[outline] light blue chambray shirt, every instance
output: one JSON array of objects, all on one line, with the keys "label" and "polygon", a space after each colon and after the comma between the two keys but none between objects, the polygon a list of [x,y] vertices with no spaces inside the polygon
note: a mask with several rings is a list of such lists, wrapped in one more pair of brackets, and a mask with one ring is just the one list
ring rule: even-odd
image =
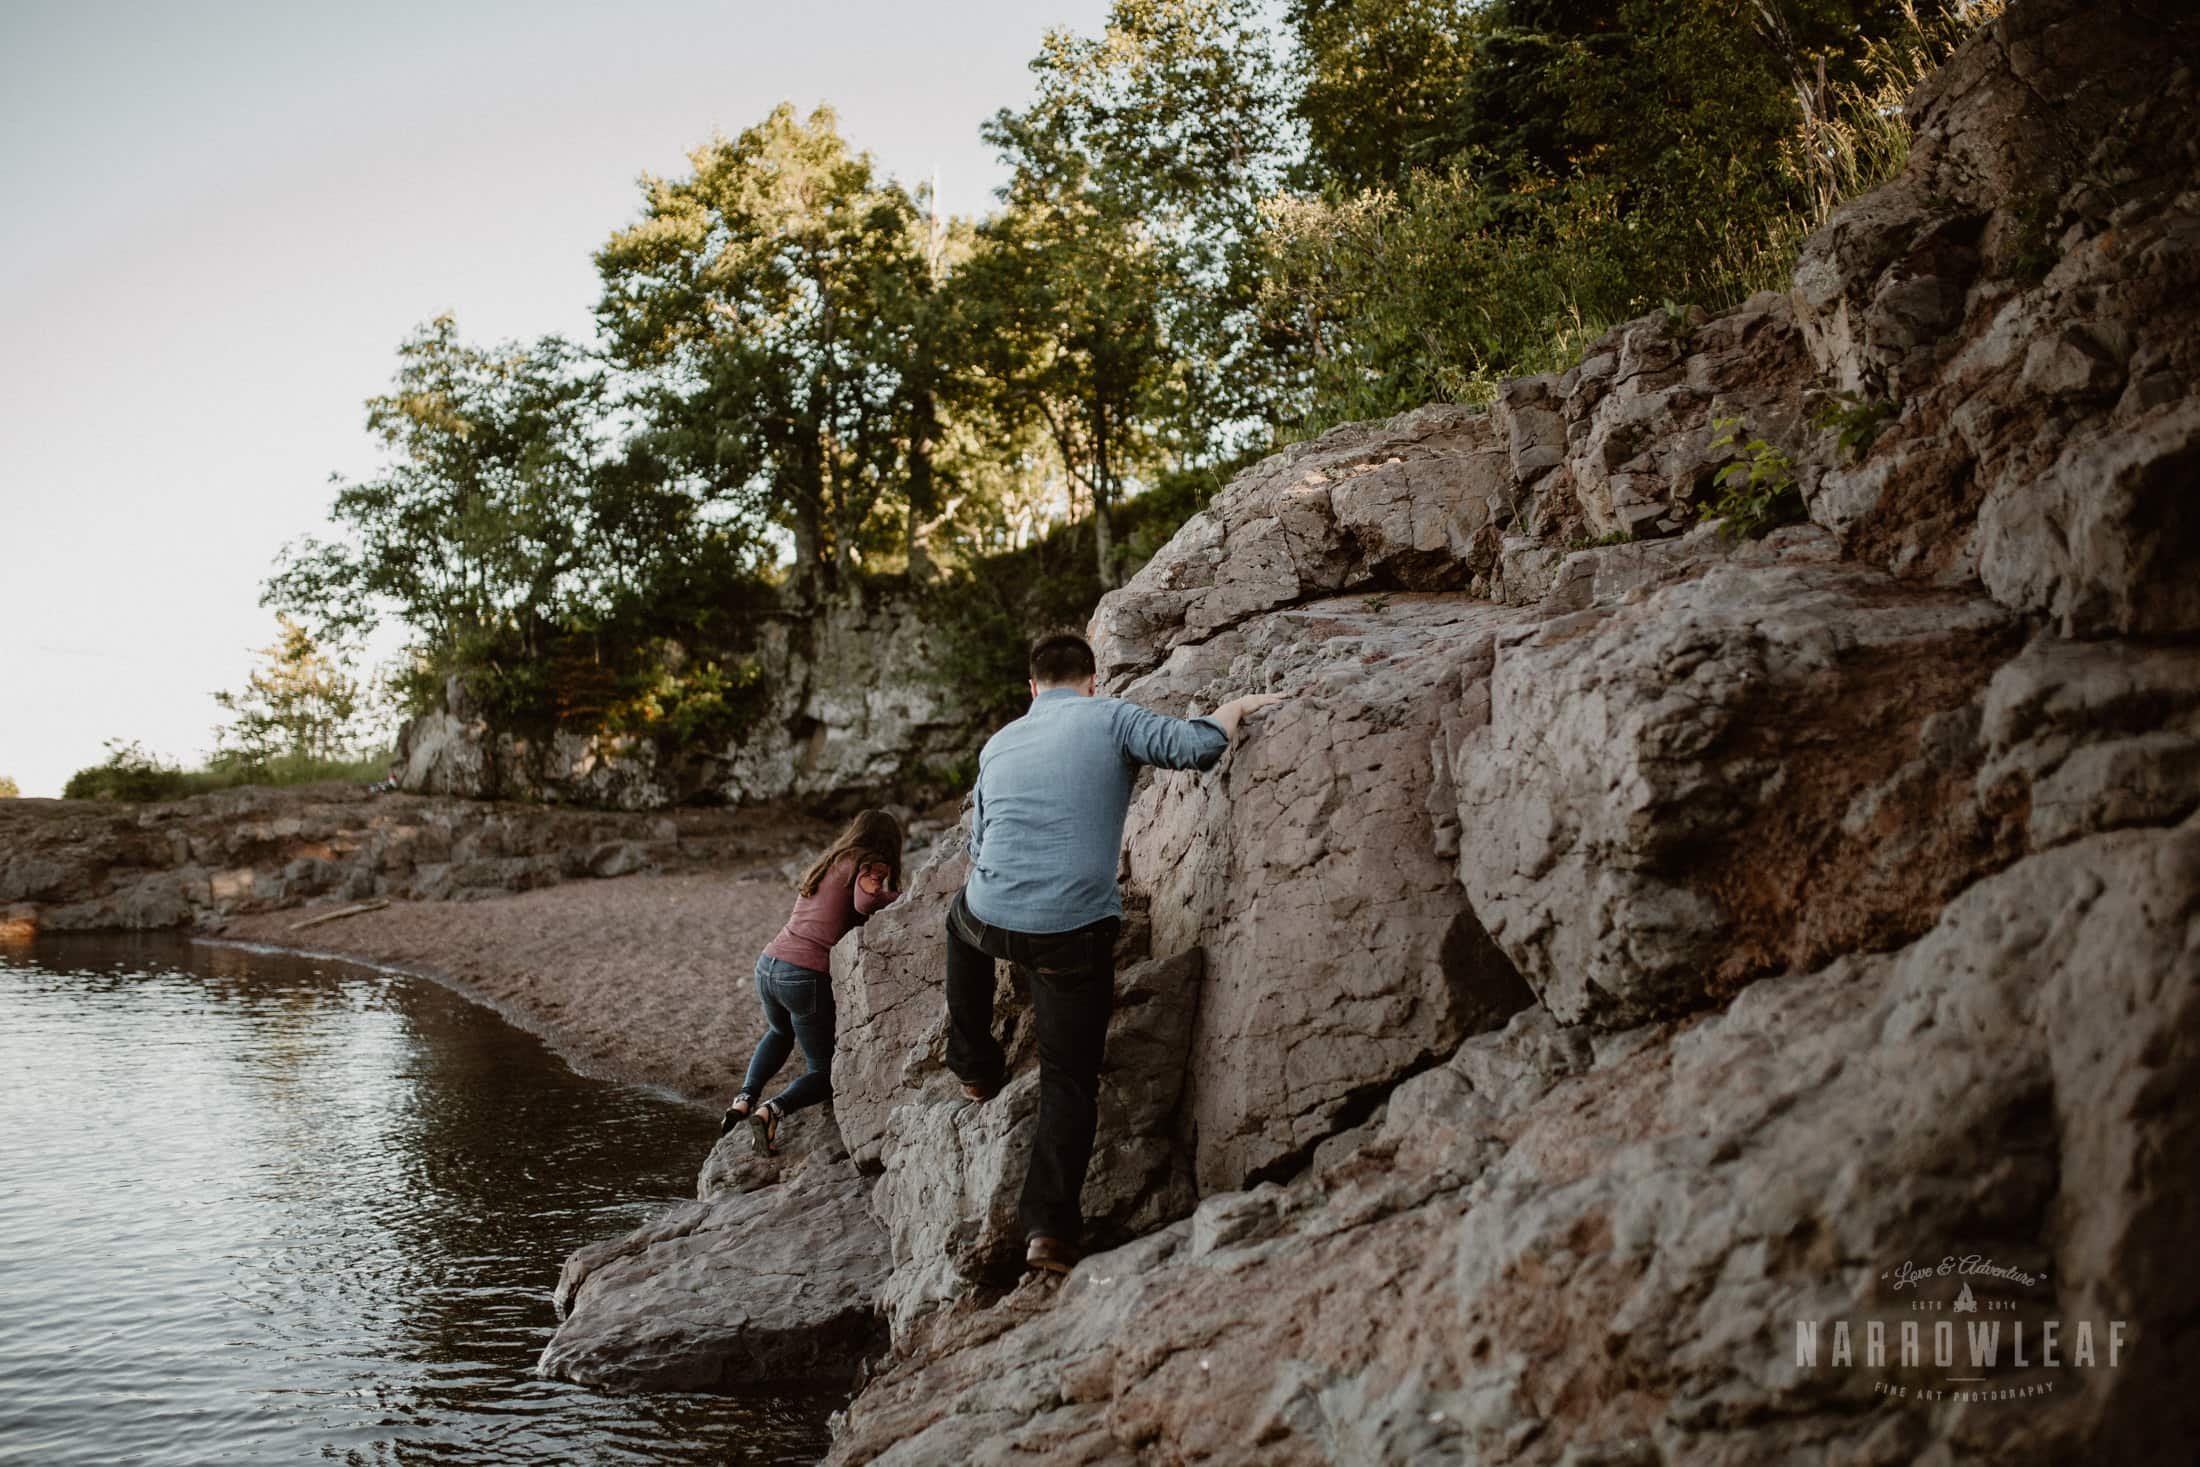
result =
[{"label": "light blue chambray shirt", "polygon": [[1137,771],[1146,764],[1168,769],[1210,769],[1230,742],[1212,718],[1180,719],[1161,715],[1121,699],[1083,696],[1074,689],[1052,688],[1040,691],[1027,713],[992,736],[981,751],[973,801],[966,902],[972,914],[989,925],[1026,933],[1064,932],[1123,912],[1116,877],[1127,809]]}]

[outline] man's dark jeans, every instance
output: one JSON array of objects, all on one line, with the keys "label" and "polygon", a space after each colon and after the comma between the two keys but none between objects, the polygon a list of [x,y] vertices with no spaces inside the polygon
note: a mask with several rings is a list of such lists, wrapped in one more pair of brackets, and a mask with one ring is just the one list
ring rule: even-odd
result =
[{"label": "man's dark jeans", "polygon": [[1097,1124],[1097,1088],[1113,1001],[1114,951],[1122,920],[1113,916],[1064,933],[1030,934],[990,926],[973,916],[959,892],[947,915],[948,1066],[962,1081],[991,1088],[1002,1082],[1006,1057],[992,1029],[996,960],[1012,961],[1029,971],[1040,1064],[1040,1097],[1034,1148],[1020,1199],[1019,1220],[1027,1236],[1048,1235],[1074,1243],[1081,1235],[1080,1195],[1089,1166]]}]

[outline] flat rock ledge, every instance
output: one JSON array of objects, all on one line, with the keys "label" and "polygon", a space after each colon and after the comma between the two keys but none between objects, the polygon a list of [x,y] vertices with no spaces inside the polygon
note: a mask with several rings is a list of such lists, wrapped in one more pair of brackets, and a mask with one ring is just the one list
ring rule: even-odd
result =
[{"label": "flat rock ledge", "polygon": [[[811,1159],[783,1182],[685,1202],[627,1236],[582,1248],[566,1261],[555,1296],[563,1320],[537,1365],[538,1374],[616,1391],[730,1391],[795,1383],[846,1383],[885,1340],[878,1299],[891,1263],[886,1234],[868,1212],[869,1183],[844,1160]],[[749,1182],[761,1180],[753,1171],[721,1167]],[[721,1143],[722,1150],[747,1144],[737,1136]]]}]

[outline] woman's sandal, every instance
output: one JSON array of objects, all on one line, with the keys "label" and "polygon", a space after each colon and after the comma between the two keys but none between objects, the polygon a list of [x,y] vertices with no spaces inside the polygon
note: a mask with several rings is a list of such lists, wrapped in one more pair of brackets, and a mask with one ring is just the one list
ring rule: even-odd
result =
[{"label": "woman's sandal", "polygon": [[736,1099],[724,1112],[719,1135],[722,1137],[732,1132],[740,1122],[748,1118],[752,1112],[754,1104],[754,1098],[745,1093],[737,1095]]},{"label": "woman's sandal", "polygon": [[783,1114],[775,1103],[766,1102],[754,1110],[749,1117],[751,1140],[758,1152],[765,1155],[774,1155],[778,1154],[777,1137]]}]

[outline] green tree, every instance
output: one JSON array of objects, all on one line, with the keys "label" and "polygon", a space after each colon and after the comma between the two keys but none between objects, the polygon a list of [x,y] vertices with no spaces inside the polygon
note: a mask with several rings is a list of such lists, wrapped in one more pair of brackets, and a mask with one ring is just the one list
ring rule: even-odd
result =
[{"label": "green tree", "polygon": [[1467,96],[1492,24],[1494,8],[1481,0],[1292,0],[1285,11],[1295,39],[1296,111],[1307,130],[1308,167],[1302,180],[1316,188],[1326,184],[1350,191],[1400,185],[1413,170],[1437,168],[1469,143]]},{"label": "green tree", "polygon": [[1161,334],[1158,270],[1141,249],[1137,233],[1104,195],[1067,190],[1051,199],[1028,199],[988,221],[980,251],[966,268],[962,284],[973,327],[973,365],[995,389],[990,404],[995,422],[1008,438],[1030,423],[1042,428],[1071,484],[1083,490],[1092,510],[1097,572],[1110,585],[1114,557],[1109,516],[1124,479],[1152,461],[1155,423],[1168,417],[1171,357]]},{"label": "green tree", "polygon": [[420,635],[429,653],[444,658],[485,638],[510,636],[523,656],[539,653],[545,632],[580,593],[588,571],[613,572],[616,564],[600,557],[590,565],[591,491],[607,456],[602,380],[573,346],[553,336],[531,345],[481,349],[464,344],[447,314],[417,331],[401,348],[394,390],[368,402],[368,427],[395,460],[383,475],[339,486],[331,514],[345,539],[309,538],[287,549],[262,598],[334,640],[367,630],[392,613]]},{"label": "green tree", "polygon": [[915,200],[847,146],[828,107],[803,118],[783,103],[760,124],[691,152],[692,173],[681,179],[644,178],[644,217],[614,234],[596,257],[604,289],[597,313],[615,362],[647,378],[639,392],[648,451],[697,483],[703,496],[737,522],[780,525],[792,534],[797,583],[814,590],[829,570],[844,576],[896,529],[883,521],[903,497],[912,459],[929,498],[929,450],[936,433],[932,262]]},{"label": "green tree", "polygon": [[217,734],[217,763],[260,769],[278,760],[335,761],[355,753],[363,741],[365,702],[360,684],[340,658],[319,646],[308,632],[288,616],[279,616],[277,642],[256,652],[263,664],[251,672],[242,691],[215,693],[215,700],[232,718]]},{"label": "green tree", "polygon": [[1256,7],[1247,0],[1116,0],[1102,34],[1088,38],[1052,31],[1032,64],[1038,93],[1027,110],[998,113],[984,131],[1011,169],[1002,211],[985,225],[968,272],[977,370],[995,389],[1003,420],[1042,422],[1067,474],[1090,498],[1100,579],[1110,585],[1117,571],[1110,515],[1128,483],[1164,465],[1212,456],[1265,410],[1270,397],[1253,308],[1256,289],[1251,252],[1261,202],[1282,178],[1290,143],[1284,92]]}]

